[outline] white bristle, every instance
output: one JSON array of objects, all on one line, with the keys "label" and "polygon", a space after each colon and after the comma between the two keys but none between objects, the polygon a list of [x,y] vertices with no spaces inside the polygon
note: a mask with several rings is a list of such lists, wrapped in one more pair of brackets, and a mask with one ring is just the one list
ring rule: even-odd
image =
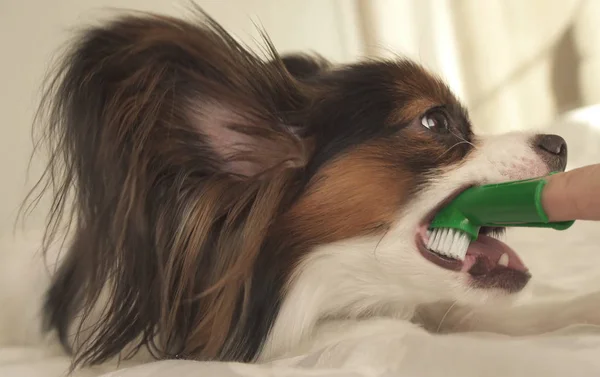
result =
[{"label": "white bristle", "polygon": [[445,246],[449,237],[449,229],[444,229],[441,236],[439,241],[438,248],[441,249],[445,250],[446,248]]},{"label": "white bristle", "polygon": [[432,251],[434,247],[440,234],[441,233],[435,230],[433,230],[431,231],[430,232],[427,247],[428,248]]},{"label": "white bristle", "polygon": [[437,232],[434,231],[433,238],[432,246],[432,250],[433,250],[437,249],[441,241],[441,239],[443,236],[443,231]]},{"label": "white bristle", "polygon": [[469,245],[471,241],[467,233],[461,231],[448,228],[435,228],[430,231],[429,235],[429,239],[427,244],[427,248],[439,254],[458,260],[464,260]]}]

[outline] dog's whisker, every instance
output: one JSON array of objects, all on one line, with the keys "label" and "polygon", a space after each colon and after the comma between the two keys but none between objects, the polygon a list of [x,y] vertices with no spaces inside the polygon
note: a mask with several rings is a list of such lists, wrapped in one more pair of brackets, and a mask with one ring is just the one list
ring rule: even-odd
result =
[{"label": "dog's whisker", "polygon": [[390,229],[389,227],[386,227],[386,229],[384,233],[382,234],[374,248],[373,253],[376,260],[377,258],[377,250],[379,246],[388,233]]},{"label": "dog's whisker", "polygon": [[451,130],[450,129],[450,133],[454,136],[458,138],[458,139],[467,143],[471,145],[474,149],[478,149],[478,147],[473,143],[465,139],[464,136],[456,134],[456,133]]},{"label": "dog's whisker", "polygon": [[439,156],[438,155],[438,160],[439,160],[443,157],[453,149],[458,146],[466,143],[470,143],[467,141],[461,141],[456,143],[450,147],[443,153]]},{"label": "dog's whisker", "polygon": [[436,329],[436,332],[439,333],[446,318],[454,307],[457,305],[457,301],[453,301],[440,320]]}]

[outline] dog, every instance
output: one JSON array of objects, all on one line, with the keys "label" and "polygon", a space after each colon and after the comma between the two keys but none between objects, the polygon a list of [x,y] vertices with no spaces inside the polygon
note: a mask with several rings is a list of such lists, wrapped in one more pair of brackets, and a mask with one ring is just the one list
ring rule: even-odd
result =
[{"label": "dog", "polygon": [[[77,366],[100,364],[115,357],[129,357],[146,348],[154,358],[264,362],[325,345],[336,345],[357,334],[387,333],[416,328],[444,332],[478,330],[517,335],[549,331],[587,318],[571,312],[552,318],[510,306],[532,277],[517,253],[498,239],[504,228],[481,228],[488,246],[469,252],[464,262],[446,258],[425,247],[427,224],[444,204],[470,186],[537,177],[566,169],[567,145],[561,136],[530,133],[476,136],[466,109],[441,79],[411,60],[373,60],[338,66],[320,56],[307,54],[280,55],[265,36],[265,57],[242,46],[209,16],[200,12],[193,21],[151,14],[126,14],[78,33],[50,78],[39,112],[51,157],[39,187],[54,195],[43,249],[56,240],[61,223],[69,225],[69,246],[47,292],[44,307],[46,330],[56,332]],[[471,308],[495,308],[476,320],[446,311],[448,304]]]}]

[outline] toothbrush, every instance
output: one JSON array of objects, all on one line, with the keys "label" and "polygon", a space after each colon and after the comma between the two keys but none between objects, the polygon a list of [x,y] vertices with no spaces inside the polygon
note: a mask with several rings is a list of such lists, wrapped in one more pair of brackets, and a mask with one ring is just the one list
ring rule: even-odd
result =
[{"label": "toothbrush", "polygon": [[575,221],[550,222],[542,204],[542,193],[547,182],[546,177],[516,181],[472,187],[464,191],[448,205],[438,212],[429,226],[427,248],[437,253],[457,260],[464,260],[470,243],[478,238],[481,227],[527,227],[550,228],[557,230],[564,230],[570,227]]}]

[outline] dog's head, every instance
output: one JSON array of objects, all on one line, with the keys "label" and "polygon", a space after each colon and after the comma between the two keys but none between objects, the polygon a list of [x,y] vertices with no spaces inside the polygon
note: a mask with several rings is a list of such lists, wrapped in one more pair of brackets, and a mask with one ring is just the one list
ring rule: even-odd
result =
[{"label": "dog's head", "polygon": [[380,311],[395,315],[418,304],[443,300],[476,301],[520,291],[530,277],[516,254],[499,242],[474,251],[466,262],[445,259],[425,248],[423,229],[441,204],[467,186],[543,175],[565,167],[565,142],[557,136],[514,134],[484,138],[474,134],[466,110],[441,80],[411,61],[373,61],[336,67],[319,58],[302,55],[282,57],[268,44],[269,59],[262,59],[245,49],[209,18],[192,23],[160,16],[128,16],[82,33],[62,62],[45,96],[48,136],[53,151],[46,177],[56,192],[49,233],[64,219],[69,197],[73,197],[73,239],[48,295],[46,307],[49,325],[57,329],[66,344],[76,317],[97,307],[102,291],[109,300],[76,351],[78,361],[96,363],[120,353],[128,343],[147,346],[159,356],[251,360],[259,354],[267,338],[272,350],[299,341],[319,319],[331,316],[358,316]]}]

